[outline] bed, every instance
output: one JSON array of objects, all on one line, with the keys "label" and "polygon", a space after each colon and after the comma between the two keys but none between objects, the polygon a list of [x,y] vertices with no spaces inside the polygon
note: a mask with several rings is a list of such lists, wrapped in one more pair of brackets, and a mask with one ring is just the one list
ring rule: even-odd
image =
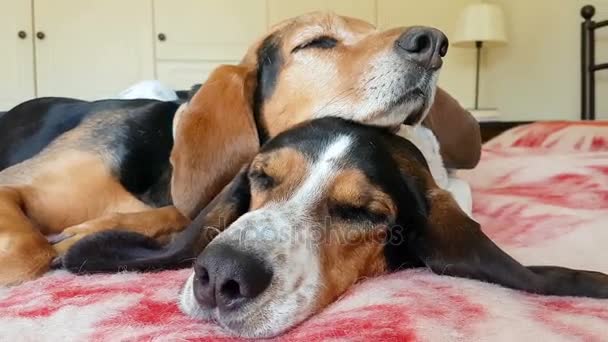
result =
[{"label": "bed", "polygon": [[[608,272],[608,129],[608,123],[590,122],[562,122],[536,123],[511,129],[485,144],[481,163],[475,170],[460,173],[471,183],[474,193],[474,215],[489,236],[508,252],[526,264],[554,264]],[[608,336],[608,300],[546,297],[523,293],[480,282],[435,275],[426,270],[409,270],[361,282],[330,307],[278,339],[315,341],[344,340],[503,341],[541,339],[548,341],[605,341]],[[181,270],[149,274],[129,273],[80,277],[60,271],[18,287],[0,290],[0,340],[42,340],[145,341],[206,340],[235,341],[215,324],[194,321],[181,314],[176,305],[177,295],[189,271]]]},{"label": "bed", "polygon": [[[474,199],[474,217],[497,244],[525,264],[556,264],[608,273],[608,122],[582,121],[531,123],[508,129],[484,145],[480,165],[474,170],[459,173],[472,185]],[[541,296],[514,291],[482,282],[435,275],[424,269],[404,271],[360,282],[335,303],[276,340],[309,342],[333,340],[384,341],[529,341],[606,341],[608,337],[608,300]],[[146,274],[124,273],[111,275],[75,276],[63,271],[55,271],[40,279],[12,288],[0,288],[0,340],[13,341],[237,341],[213,323],[195,321],[183,315],[175,305],[178,293],[190,270],[180,270]],[[595,119],[590,79],[583,76],[581,119]],[[590,15],[583,24],[583,51],[590,46],[586,33],[594,25]],[[590,74],[594,62],[583,52],[583,74]]]}]

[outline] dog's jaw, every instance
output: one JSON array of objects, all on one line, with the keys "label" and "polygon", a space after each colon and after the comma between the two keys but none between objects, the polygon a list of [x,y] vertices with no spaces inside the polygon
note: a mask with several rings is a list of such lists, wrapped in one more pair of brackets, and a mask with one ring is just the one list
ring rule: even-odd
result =
[{"label": "dog's jaw", "polygon": [[359,93],[358,99],[344,96],[344,100],[334,99],[329,103],[324,104],[318,108],[314,109],[314,117],[319,118],[327,116],[335,116],[375,126],[390,127],[396,127],[405,122],[412,124],[418,124],[426,117],[434,100],[440,69],[434,70],[424,68],[414,63],[402,59],[392,53],[376,57],[369,65],[369,69],[358,82],[348,93]]}]

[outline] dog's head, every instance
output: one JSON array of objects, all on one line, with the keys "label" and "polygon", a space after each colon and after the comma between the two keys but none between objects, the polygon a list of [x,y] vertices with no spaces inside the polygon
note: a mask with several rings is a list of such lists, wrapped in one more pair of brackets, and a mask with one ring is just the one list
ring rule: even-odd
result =
[{"label": "dog's head", "polygon": [[213,319],[233,333],[250,337],[265,337],[279,334],[335,300],[359,279],[378,275],[408,265],[416,265],[420,263],[406,247],[410,227],[424,227],[428,206],[424,190],[433,182],[422,155],[411,143],[382,129],[356,124],[335,118],[324,118],[307,123],[281,134],[269,142],[245,169],[241,171],[204,216],[195,220],[193,225],[210,237],[221,231],[196,259],[194,269],[181,294],[181,308],[191,316],[204,319]]},{"label": "dog's head", "polygon": [[371,125],[395,127],[404,122],[417,123],[423,119],[433,101],[438,73],[448,47],[446,35],[435,29],[424,27],[398,28],[381,32],[364,21],[325,13],[315,13],[291,19],[277,25],[265,36],[252,46],[238,67],[221,67],[214,72],[193,98],[180,109],[175,121],[175,143],[172,160],[175,171],[172,192],[176,206],[192,218],[229,180],[243,163],[232,162],[251,155],[251,151],[257,149],[262,142],[297,124],[310,119],[330,116],[344,118]]},{"label": "dog's head", "polygon": [[253,101],[260,125],[271,137],[296,124],[309,119],[330,116],[340,117],[371,125],[396,126],[405,121],[419,122],[432,103],[438,72],[448,48],[448,41],[444,34],[436,29],[423,27],[398,28],[381,32],[371,25],[361,20],[324,13],[315,13],[288,20],[275,26],[270,33],[254,46],[243,60],[243,64],[253,66],[256,70],[258,84]]}]

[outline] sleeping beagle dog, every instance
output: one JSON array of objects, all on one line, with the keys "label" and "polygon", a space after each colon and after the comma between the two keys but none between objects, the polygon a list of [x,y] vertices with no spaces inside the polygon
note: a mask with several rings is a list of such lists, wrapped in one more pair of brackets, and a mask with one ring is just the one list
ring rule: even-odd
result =
[{"label": "sleeping beagle dog", "polygon": [[254,158],[175,241],[166,246],[134,233],[113,231],[87,237],[75,245],[66,256],[67,265],[72,271],[85,272],[169,268],[194,262],[194,270],[187,280],[180,295],[179,305],[186,314],[199,319],[214,320],[232,333],[246,337],[270,337],[281,333],[333,302],[358,280],[410,267],[426,267],[438,274],[475,279],[533,293],[548,295],[608,298],[608,274],[551,266],[523,266],[502,251],[483,233],[478,224],[461,210],[449,192],[438,187],[421,152],[410,142],[382,128],[366,126],[342,119],[328,117],[304,123],[279,135],[267,143]]},{"label": "sleeping beagle dog", "polygon": [[[250,48],[240,65],[219,67],[188,102],[178,108],[176,103],[147,100],[87,102],[69,99],[37,99],[23,104],[3,115],[0,123],[0,225],[0,284],[14,284],[40,276],[72,246],[85,236],[106,230],[123,229],[166,241],[174,233],[181,231],[221,190],[257,152],[262,143],[293,126],[310,119],[332,116],[396,130],[404,122],[415,125],[423,120],[433,102],[438,74],[449,44],[445,35],[436,29],[424,27],[398,28],[381,32],[363,21],[331,14],[315,13],[288,20],[278,25]],[[462,136],[475,136],[478,131],[464,130]],[[480,150],[477,146],[467,146],[471,151]]]}]

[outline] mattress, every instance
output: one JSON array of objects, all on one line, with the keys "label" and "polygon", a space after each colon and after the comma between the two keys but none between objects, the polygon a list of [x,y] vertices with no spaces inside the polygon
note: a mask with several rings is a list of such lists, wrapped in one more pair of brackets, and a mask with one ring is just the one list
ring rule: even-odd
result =
[{"label": "mattress", "polygon": [[[460,173],[472,186],[474,197],[474,217],[496,243],[524,264],[552,264],[608,272],[608,123],[549,122],[517,127],[484,145],[481,164],[474,170]],[[471,341],[608,341],[608,300],[542,296],[524,293],[477,281],[435,275],[424,269],[404,271],[360,282],[328,308],[276,339],[280,341]],[[75,276],[62,271],[57,271],[17,287],[0,289],[0,340],[21,341],[197,341],[238,341],[212,322],[195,321],[182,314],[176,306],[176,298],[190,270],[180,270],[148,274],[125,273],[111,275]]]}]

